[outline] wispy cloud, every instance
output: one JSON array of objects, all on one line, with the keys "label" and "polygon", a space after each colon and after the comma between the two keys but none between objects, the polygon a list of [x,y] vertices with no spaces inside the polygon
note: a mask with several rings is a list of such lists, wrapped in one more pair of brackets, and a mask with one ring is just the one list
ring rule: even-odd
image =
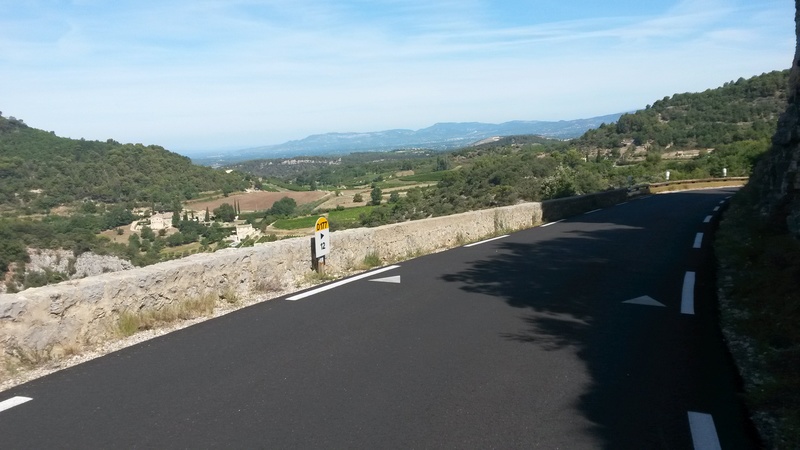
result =
[{"label": "wispy cloud", "polygon": [[710,88],[728,80],[786,67],[790,64],[794,43],[791,5],[777,0],[754,3],[705,0],[641,4],[636,8],[602,5],[607,14],[576,17],[543,9],[529,15],[542,20],[521,20],[519,8],[534,8],[523,2],[397,0],[328,2],[319,0],[275,1],[219,0],[85,1],[34,1],[9,4],[0,16],[0,68],[6,80],[0,88],[3,111],[26,119],[30,124],[75,137],[159,143],[175,149],[251,146],[300,137],[314,132],[426,126],[434,122],[456,120],[568,119],[628,110],[673,93]]}]

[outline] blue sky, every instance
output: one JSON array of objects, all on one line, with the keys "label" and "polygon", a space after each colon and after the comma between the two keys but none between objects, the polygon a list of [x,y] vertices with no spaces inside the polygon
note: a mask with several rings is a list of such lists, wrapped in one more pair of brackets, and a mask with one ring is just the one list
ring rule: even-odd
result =
[{"label": "blue sky", "polygon": [[336,1],[304,0],[0,0],[0,112],[62,136],[160,145],[180,153],[244,148],[279,143],[317,133],[427,127],[438,122],[579,119],[637,109],[665,96],[717,87],[728,81],[790,67],[794,51],[794,3],[788,0],[539,0],[517,1],[461,0],[358,0]]}]

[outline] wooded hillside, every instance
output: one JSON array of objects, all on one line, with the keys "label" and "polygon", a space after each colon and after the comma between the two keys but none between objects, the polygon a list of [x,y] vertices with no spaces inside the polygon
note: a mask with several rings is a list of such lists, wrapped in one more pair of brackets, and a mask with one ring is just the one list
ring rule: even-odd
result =
[{"label": "wooded hillside", "polygon": [[741,78],[734,82],[725,83],[722,87],[698,93],[681,93],[656,101],[642,110],[621,116],[616,123],[602,125],[598,129],[589,131],[575,141],[580,148],[611,149],[623,148],[630,141],[637,146],[646,145],[657,152],[669,148],[674,150],[714,148],[739,141],[768,139],[774,134],[778,117],[786,108],[789,70],[771,72],[747,79]]},{"label": "wooded hillside", "polygon": [[121,144],[110,139],[105,142],[68,139],[27,126],[23,121],[11,117],[7,118],[0,116],[0,177],[3,181],[0,185],[0,207],[27,208],[29,212],[42,212],[59,205],[81,200],[89,200],[106,203],[139,202],[171,204],[198,196],[200,192],[222,190],[230,192],[248,187],[247,181],[240,174],[231,174],[192,164],[189,158],[168,151],[159,146],[135,144]]}]

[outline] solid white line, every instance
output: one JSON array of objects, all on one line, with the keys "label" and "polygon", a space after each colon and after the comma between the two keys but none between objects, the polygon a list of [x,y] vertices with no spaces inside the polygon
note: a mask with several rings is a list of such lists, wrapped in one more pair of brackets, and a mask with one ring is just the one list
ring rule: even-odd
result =
[{"label": "solid white line", "polygon": [[713,217],[712,215],[709,215],[704,219],[704,223],[710,223]]},{"label": "solid white line", "polygon": [[478,242],[466,245],[463,246],[465,247],[471,247],[475,246],[489,242],[507,237],[510,235],[503,235],[498,237],[497,237]]},{"label": "solid white line", "polygon": [[702,244],[704,233],[697,233],[694,241],[693,248],[698,249],[702,247]]},{"label": "solid white line", "polygon": [[296,301],[340,286],[377,274],[400,267],[399,265],[394,265],[381,268],[373,271],[365,273],[333,283],[290,297],[285,299],[289,301]]},{"label": "solid white line", "polygon": [[681,306],[681,313],[684,314],[694,315],[694,290],[696,275],[695,277],[695,272],[686,272],[683,284]]},{"label": "solid white line", "polygon": [[622,205],[624,205],[630,202],[627,201],[626,202],[618,203],[617,206]]},{"label": "solid white line", "polygon": [[547,227],[564,221],[566,219],[562,219],[557,221],[556,221],[541,225],[541,227]]},{"label": "solid white line", "polygon": [[718,437],[712,416],[710,414],[688,411],[688,417],[693,444],[695,450],[721,450],[721,446]]},{"label": "solid white line", "polygon": [[594,209],[596,210],[589,211],[583,214],[586,215],[591,214],[602,210],[603,209]]},{"label": "solid white line", "polygon": [[17,396],[4,401],[0,403],[0,412],[4,411],[32,400],[32,398],[26,397]]}]

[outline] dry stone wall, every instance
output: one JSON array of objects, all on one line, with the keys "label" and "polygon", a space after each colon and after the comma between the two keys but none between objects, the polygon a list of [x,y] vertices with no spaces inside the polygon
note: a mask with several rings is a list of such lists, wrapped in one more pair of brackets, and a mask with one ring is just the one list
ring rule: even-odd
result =
[{"label": "dry stone wall", "polygon": [[[199,254],[146,267],[105,274],[24,291],[16,294],[0,294],[0,361],[26,358],[49,359],[110,339],[122,312],[155,311],[172,306],[183,301],[207,295],[225,296],[233,293],[242,298],[254,298],[268,291],[297,287],[311,271],[311,242],[307,237],[291,239],[239,249],[227,249],[211,254]],[[542,203],[526,203],[517,205],[376,227],[338,231],[331,234],[331,249],[325,269],[334,274],[346,274],[357,268],[367,255],[375,254],[385,261],[395,261],[460,245],[510,231],[533,227],[542,222]],[[573,214],[626,198],[626,191],[612,191],[591,198],[574,198],[548,203],[548,220],[558,220],[561,214]]]}]

